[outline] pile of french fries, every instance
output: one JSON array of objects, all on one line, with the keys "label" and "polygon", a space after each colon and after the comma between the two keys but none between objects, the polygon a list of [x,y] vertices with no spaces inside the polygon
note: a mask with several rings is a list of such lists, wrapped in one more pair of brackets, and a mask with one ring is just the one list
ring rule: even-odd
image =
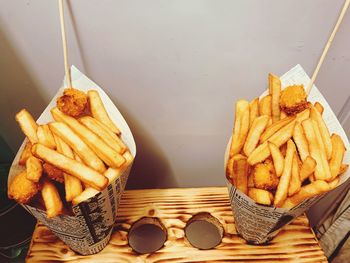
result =
[{"label": "pile of french fries", "polygon": [[280,108],[281,84],[280,78],[269,73],[269,94],[261,98],[257,98],[252,101],[240,100],[236,103],[234,128],[231,140],[230,153],[226,169],[226,178],[241,191],[247,195],[257,203],[269,206],[292,208],[307,199],[334,189],[339,183],[339,175],[347,171],[348,165],[342,163],[345,151],[344,143],[339,135],[335,134],[330,135],[329,131],[322,117],[324,107],[317,101],[313,106],[310,102],[304,110],[289,116]]},{"label": "pile of french fries", "polygon": [[[86,200],[105,188],[111,182],[123,174],[133,161],[133,157],[127,147],[121,139],[121,133],[119,129],[111,120],[97,90],[88,90],[87,95],[89,113],[77,118],[65,114],[56,107],[50,109],[54,122],[38,125],[28,111],[24,109],[17,113],[16,119],[28,141],[20,157],[19,164],[25,167],[24,171],[14,177],[9,188],[9,197],[13,198],[22,203],[28,203],[39,195],[37,199],[42,200],[47,212],[47,217],[51,218],[69,211],[70,205],[75,205]],[[51,180],[45,173],[45,164],[50,165],[59,172],[63,173],[63,186],[59,187],[60,182]],[[27,184],[31,189],[25,188]],[[60,191],[61,187],[65,191]]]}]

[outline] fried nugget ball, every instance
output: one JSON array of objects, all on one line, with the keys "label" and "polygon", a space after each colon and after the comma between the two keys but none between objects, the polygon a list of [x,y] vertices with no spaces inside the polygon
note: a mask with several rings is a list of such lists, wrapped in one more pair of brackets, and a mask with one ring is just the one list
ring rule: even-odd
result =
[{"label": "fried nugget ball", "polygon": [[85,111],[87,107],[88,101],[87,95],[83,92],[79,90],[72,88],[67,88],[66,90],[65,88],[63,95],[57,99],[57,107],[58,107],[60,111],[64,112],[64,113],[73,117],[77,117],[83,114],[84,114]]},{"label": "fried nugget ball", "polygon": [[309,107],[309,103],[307,101],[307,95],[304,89],[304,85],[295,85],[287,87],[281,92],[280,101],[280,106],[281,110],[282,110],[289,115],[294,115],[300,112]]},{"label": "fried nugget ball", "polygon": [[271,160],[267,159],[264,163],[259,163],[254,166],[253,173],[253,179],[255,187],[260,189],[269,190],[274,190],[278,187],[279,180],[275,172],[275,170]]},{"label": "fried nugget ball", "polygon": [[10,184],[8,191],[8,197],[15,200],[20,203],[25,204],[29,203],[31,200],[37,193],[40,189],[40,184],[27,179],[27,175],[25,170],[15,176]]},{"label": "fried nugget ball", "polygon": [[53,180],[62,183],[64,183],[64,178],[63,171],[48,163],[44,163],[43,165],[43,169],[45,173],[47,176],[48,177]]}]

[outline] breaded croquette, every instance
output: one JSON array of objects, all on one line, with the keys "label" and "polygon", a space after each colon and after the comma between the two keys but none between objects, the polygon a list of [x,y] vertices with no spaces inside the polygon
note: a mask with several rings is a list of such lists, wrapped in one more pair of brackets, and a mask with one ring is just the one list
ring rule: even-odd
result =
[{"label": "breaded croquette", "polygon": [[272,160],[267,159],[264,163],[259,163],[254,166],[253,175],[254,186],[257,188],[267,190],[274,190],[278,187],[279,180],[275,172],[274,167],[271,161]]},{"label": "breaded croquette", "polygon": [[40,184],[27,179],[27,175],[26,171],[23,171],[15,176],[10,184],[8,191],[8,197],[15,200],[20,203],[25,204],[29,202],[36,195],[40,188]]},{"label": "breaded croquette", "polygon": [[295,85],[287,87],[281,92],[280,101],[280,108],[289,115],[294,115],[300,112],[309,107],[309,103],[307,101],[307,95],[304,89],[304,85]]},{"label": "breaded croquette", "polygon": [[54,166],[48,163],[44,163],[43,165],[43,169],[48,178],[49,178],[55,181],[62,183],[64,182],[64,176],[63,171],[62,171]]},{"label": "breaded croquette", "polygon": [[69,88],[65,89],[62,96],[57,99],[57,107],[58,107],[60,111],[64,112],[64,113],[73,117],[77,117],[82,115],[84,114],[87,107],[87,101],[88,103],[87,95],[83,92],[79,90],[72,88]]}]

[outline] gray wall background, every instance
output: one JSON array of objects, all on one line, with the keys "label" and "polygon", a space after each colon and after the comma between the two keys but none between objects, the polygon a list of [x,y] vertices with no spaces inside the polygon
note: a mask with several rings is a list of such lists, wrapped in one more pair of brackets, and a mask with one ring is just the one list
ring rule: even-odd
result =
[{"label": "gray wall background", "polygon": [[[136,140],[138,151],[136,162],[128,184],[130,188],[211,186],[224,185],[223,162],[224,150],[232,128],[234,116],[233,110],[234,102],[241,98],[253,99],[266,89],[268,71],[281,75],[299,62],[311,76],[344,2],[340,0],[276,1],[271,0],[219,1],[212,0],[202,1],[189,0],[169,1],[154,0],[144,1],[73,0],[66,5],[66,22],[68,37],[70,62],[105,89],[127,120]],[[60,86],[64,73],[57,1],[37,0],[0,0],[0,134],[15,152],[23,137],[14,119],[14,114],[24,106],[37,118]],[[345,18],[315,83],[323,93],[336,113],[340,110],[349,95],[350,69],[350,13]]]}]

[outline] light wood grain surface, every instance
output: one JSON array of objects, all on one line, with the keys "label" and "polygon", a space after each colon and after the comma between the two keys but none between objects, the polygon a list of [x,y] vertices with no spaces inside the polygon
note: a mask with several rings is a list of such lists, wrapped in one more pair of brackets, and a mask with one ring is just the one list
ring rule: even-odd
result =
[{"label": "light wood grain surface", "polygon": [[[119,210],[115,228],[110,241],[106,248],[97,254],[89,256],[83,256],[76,254],[50,232],[46,227],[39,223],[34,231],[31,246],[26,257],[27,262],[162,262],[300,262],[328,262],[309,226],[309,222],[305,216],[301,216],[288,225],[267,245],[261,246],[249,245],[237,235],[235,227],[226,187],[211,187],[209,188],[188,188],[137,190],[129,190],[124,193]],[[167,229],[168,233],[168,239],[163,247],[155,253],[140,255],[132,251],[127,242],[127,233],[131,224],[143,216],[159,217]],[[200,250],[191,246],[184,236],[184,228],[188,220],[195,214],[203,211],[211,213],[223,224],[225,233],[222,242],[215,249],[207,250]]]}]

